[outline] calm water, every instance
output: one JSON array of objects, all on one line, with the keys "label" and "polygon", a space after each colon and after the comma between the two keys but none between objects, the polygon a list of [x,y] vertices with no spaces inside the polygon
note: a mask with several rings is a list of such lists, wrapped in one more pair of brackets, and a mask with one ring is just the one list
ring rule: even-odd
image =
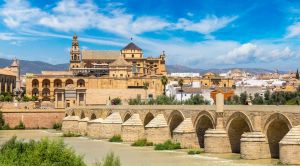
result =
[{"label": "calm water", "polygon": [[[250,165],[275,165],[279,160],[241,160],[238,154],[218,154],[220,155],[213,154],[187,155],[186,150],[172,151],[154,151],[152,147],[133,147],[128,144],[112,143],[108,142],[104,140],[94,140],[83,137],[79,137],[75,138],[63,138],[65,142],[69,145],[73,147],[78,154],[83,154],[86,162],[91,165],[97,161],[101,161],[104,156],[108,153],[112,151],[116,153],[120,158],[122,166],[216,166],[214,165],[223,166],[241,165],[245,166]],[[47,137],[52,139],[59,138],[62,134],[52,130],[12,130],[10,131],[0,131],[0,144],[6,141],[10,138],[15,135],[19,138],[26,139],[39,139],[45,137]]]}]

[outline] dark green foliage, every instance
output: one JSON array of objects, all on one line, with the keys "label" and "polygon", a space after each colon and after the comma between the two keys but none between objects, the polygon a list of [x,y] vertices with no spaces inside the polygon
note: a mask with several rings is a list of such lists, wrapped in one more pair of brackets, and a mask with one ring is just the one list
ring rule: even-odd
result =
[{"label": "dark green foliage", "polygon": [[168,78],[166,76],[162,76],[161,78],[161,82],[164,88],[163,91],[163,95],[166,95],[166,86],[168,82]]},{"label": "dark green foliage", "polygon": [[5,124],[5,120],[4,120],[2,111],[0,111],[0,129],[2,129],[2,128]]},{"label": "dark green foliage", "polygon": [[170,140],[168,140],[162,144],[156,144],[155,146],[155,150],[172,150],[181,149],[180,143],[174,143]]},{"label": "dark green foliage", "polygon": [[121,105],[122,103],[121,99],[118,97],[117,98],[113,98],[111,101],[111,105]]},{"label": "dark green foliage", "polygon": [[[159,97],[158,95],[156,99],[150,99],[147,103],[142,101],[141,101],[140,97],[138,97],[135,99],[130,99],[129,101],[129,105],[180,105],[181,103],[181,102],[176,100],[175,97],[169,97],[164,95],[160,95]],[[191,98],[183,102],[186,105],[209,105],[210,103],[210,102],[204,99],[201,95],[198,94],[191,97]]]},{"label": "dark green foliage", "polygon": [[185,101],[184,102],[185,105],[208,105],[211,103],[207,100],[205,100],[203,96],[198,94],[197,94],[193,96],[189,99]]},{"label": "dark green foliage", "polygon": [[[300,87],[298,87],[296,92],[274,92],[272,93],[268,90],[265,92],[263,96],[261,96],[257,93],[256,95],[255,93],[253,99],[251,96],[249,97],[252,103],[252,104],[257,105],[300,105]],[[235,95],[230,99],[226,101],[225,100],[225,104],[230,105],[242,105],[247,104],[247,99],[248,97],[247,93],[243,93],[239,96]]]},{"label": "dark green foliage", "polygon": [[9,125],[9,124],[5,123],[2,127],[1,130],[10,130],[11,129]]},{"label": "dark green foliage", "polygon": [[25,96],[27,95],[23,96],[21,100],[24,102],[28,102],[32,100],[27,96]]},{"label": "dark green foliage", "polygon": [[140,139],[131,144],[133,146],[141,146],[139,147],[148,146],[153,146],[153,143],[152,142],[148,142],[147,139]]},{"label": "dark green foliage", "polygon": [[298,79],[300,79],[299,74],[299,72],[297,68],[296,75],[296,79],[300,80]]},{"label": "dark green foliage", "polygon": [[15,129],[25,129],[25,126],[23,122],[21,120],[17,126],[15,126]]},{"label": "dark green foliage", "polygon": [[189,150],[187,153],[190,155],[192,155],[199,154],[205,152],[203,150],[199,150],[191,149],[193,150]]},{"label": "dark green foliage", "polygon": [[122,137],[121,139],[121,135],[117,135],[113,136],[113,137],[109,139],[109,142],[123,142]]},{"label": "dark green foliage", "polygon": [[74,151],[70,148],[66,146],[62,140],[53,140],[43,139],[39,141],[30,140],[29,142],[19,141],[14,137],[1,146],[0,153],[0,165],[11,166],[87,166],[83,161],[82,156],[76,155]]},{"label": "dark green foliage", "polygon": [[13,100],[12,94],[7,92],[3,92],[5,93],[1,93],[0,98],[0,102],[12,102]]},{"label": "dark green foliage", "polygon": [[60,130],[61,130],[62,126],[62,124],[60,123],[54,123],[53,125],[53,129]]},{"label": "dark green foliage", "polygon": [[31,98],[32,101],[37,101],[38,99],[38,97],[36,96],[32,96],[32,100]]},{"label": "dark green foliage", "polygon": [[80,137],[81,135],[76,133],[70,132],[66,132],[68,133],[63,133],[63,137]]},{"label": "dark green foliage", "polygon": [[108,154],[107,154],[105,158],[104,158],[102,162],[96,162],[95,166],[121,166],[120,160],[118,156],[114,156],[116,155],[112,152]]}]

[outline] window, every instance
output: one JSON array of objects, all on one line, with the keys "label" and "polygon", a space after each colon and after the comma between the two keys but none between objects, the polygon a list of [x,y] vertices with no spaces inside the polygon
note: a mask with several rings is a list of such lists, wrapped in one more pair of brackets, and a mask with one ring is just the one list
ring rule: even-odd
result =
[{"label": "window", "polygon": [[123,77],[123,74],[120,74],[120,77]]},{"label": "window", "polygon": [[134,58],[134,54],[132,54],[132,58]]}]

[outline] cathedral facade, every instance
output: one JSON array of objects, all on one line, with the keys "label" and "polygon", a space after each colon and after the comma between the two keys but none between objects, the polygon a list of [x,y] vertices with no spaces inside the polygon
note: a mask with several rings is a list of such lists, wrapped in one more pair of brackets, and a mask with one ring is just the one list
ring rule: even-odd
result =
[{"label": "cathedral facade", "polygon": [[[26,92],[28,96],[36,96],[39,100],[55,104],[55,108],[62,108],[85,105],[102,105],[110,103],[111,99],[118,97],[122,99],[123,103],[126,103],[129,99],[139,97],[143,99],[154,98],[158,95],[162,94],[163,87],[160,80],[161,76],[166,75],[165,57],[166,58],[164,51],[160,56],[155,58],[151,57],[144,57],[142,49],[140,48],[132,42],[130,43],[119,51],[109,50],[85,50],[81,51],[79,47],[78,37],[74,34],[72,42],[72,46],[70,50],[70,63],[68,71],[44,71],[40,74],[27,74],[26,81]],[[147,89],[143,86],[146,82],[150,85]]]}]

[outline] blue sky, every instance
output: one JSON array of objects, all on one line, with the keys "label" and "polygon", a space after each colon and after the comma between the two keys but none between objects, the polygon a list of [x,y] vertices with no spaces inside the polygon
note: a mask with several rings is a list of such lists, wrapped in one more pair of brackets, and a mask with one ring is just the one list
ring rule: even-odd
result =
[{"label": "blue sky", "polygon": [[144,50],[145,56],[158,56],[162,51],[166,51],[168,64],[176,64],[203,69],[212,68],[243,67],[255,67],[285,70],[294,70],[300,67],[300,1],[294,0],[229,0],[142,0],[115,1],[111,0],[0,0],[0,57],[11,58],[15,57],[30,60],[39,60],[56,64],[68,62],[72,36],[75,32],[79,37],[81,49],[106,50],[119,50],[127,44],[132,36],[134,42]]}]

